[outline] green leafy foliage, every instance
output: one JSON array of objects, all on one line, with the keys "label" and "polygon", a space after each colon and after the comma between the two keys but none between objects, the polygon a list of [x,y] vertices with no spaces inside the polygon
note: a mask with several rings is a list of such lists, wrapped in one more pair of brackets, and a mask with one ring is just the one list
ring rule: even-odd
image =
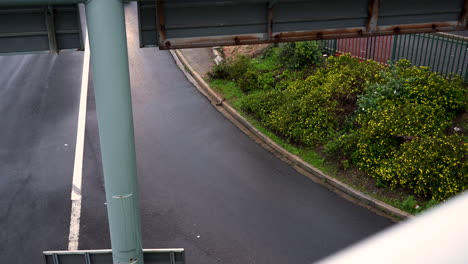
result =
[{"label": "green leafy foliage", "polygon": [[342,126],[349,110],[355,107],[357,96],[363,90],[367,80],[378,81],[380,77],[379,72],[383,67],[372,61],[361,62],[349,55],[339,57],[331,57],[325,62],[325,67],[317,69],[314,73],[304,80],[288,81],[288,86],[280,86],[274,91],[246,96],[241,103],[243,110],[251,113],[257,117],[267,126],[294,142],[312,146],[322,142],[335,133]]},{"label": "green leafy foliage", "polygon": [[253,68],[250,57],[244,56],[238,56],[233,59],[227,60],[222,61],[219,65],[215,65],[210,73],[208,73],[211,79],[225,79],[235,81],[241,80],[247,72]]},{"label": "green leafy foliage", "polygon": [[222,79],[226,80],[230,78],[230,71],[229,64],[224,60],[219,64],[215,64],[210,72],[208,72],[208,77],[211,79]]},{"label": "green leafy foliage", "polygon": [[279,58],[281,63],[288,68],[297,70],[302,69],[309,66],[315,65],[317,66],[323,64],[323,50],[317,42],[313,41],[305,41],[307,42],[285,43],[280,44],[279,49]]},{"label": "green leafy foliage", "polygon": [[387,164],[383,163],[379,166],[375,168],[374,173],[387,180],[394,186],[399,184],[410,188],[415,194],[426,197],[430,197],[436,200],[444,200],[468,188],[468,145],[462,143],[457,136],[448,136],[441,134],[442,135],[425,136],[404,144],[397,151],[393,156],[392,161]]},{"label": "green leafy foliage", "polygon": [[280,53],[280,49],[277,47],[270,46],[272,47],[267,48],[261,55],[260,57],[252,59],[254,66],[257,70],[264,72],[269,71],[274,71],[280,68],[281,64],[279,63]]},{"label": "green leafy foliage", "polygon": [[439,203],[435,200],[431,200],[424,204],[420,204],[413,195],[409,195],[402,201],[397,204],[400,208],[404,209],[404,210],[413,214],[417,214],[438,204]]},{"label": "green leafy foliage", "polygon": [[215,80],[210,81],[209,86],[222,93],[226,99],[231,100],[240,98],[244,96],[244,92],[240,91],[236,83],[232,81],[219,79],[215,79]]},{"label": "green leafy foliage", "polygon": [[465,108],[467,92],[463,87],[463,79],[459,76],[455,76],[450,80],[432,71],[427,67],[420,67],[412,66],[408,60],[400,60],[387,71],[382,72],[383,82],[370,84],[363,95],[359,96],[359,108],[364,111],[386,107],[385,101],[389,101],[393,104],[402,104],[407,102],[411,102],[422,105],[435,106],[443,109],[449,118],[453,118],[453,114]]},{"label": "green leafy foliage", "polygon": [[259,84],[259,80],[257,72],[255,72],[255,70],[249,68],[246,72],[244,72],[240,78],[235,79],[240,89],[244,92],[248,92],[253,89],[257,88]]},{"label": "green leafy foliage", "polygon": [[[221,79],[234,81],[241,90],[246,93],[256,89],[269,89],[275,86],[275,84],[279,81],[275,76],[280,73],[270,66],[272,65],[263,65],[263,62],[255,61],[246,56],[238,56],[235,58],[230,60],[224,61],[218,65],[215,65],[209,75],[211,80]],[[270,53],[273,59],[269,57],[269,60],[273,60],[275,57],[274,53]],[[264,71],[257,69],[263,67],[269,69]],[[279,74],[278,77],[282,77]]]},{"label": "green leafy foliage", "polygon": [[466,91],[460,78],[447,79],[430,71],[427,67],[413,67],[406,59],[395,64],[387,71],[382,72],[382,81],[369,83],[363,94],[359,96],[356,120],[357,129],[333,140],[326,145],[329,152],[351,157],[354,163],[379,181],[389,182],[392,187],[400,185],[413,190],[415,194],[432,198],[438,200],[443,200],[468,187],[466,183],[467,179],[466,169],[457,162],[466,160],[466,146],[443,134],[450,125],[455,114],[465,109],[467,102]]}]

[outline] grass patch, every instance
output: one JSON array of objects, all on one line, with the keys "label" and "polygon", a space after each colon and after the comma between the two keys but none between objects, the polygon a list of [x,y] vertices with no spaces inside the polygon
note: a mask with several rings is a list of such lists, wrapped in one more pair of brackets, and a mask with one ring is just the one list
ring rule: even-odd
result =
[{"label": "grass patch", "polygon": [[253,67],[258,70],[261,71],[273,71],[277,69],[278,68],[278,64],[277,60],[273,57],[267,57],[266,59],[262,59],[258,58],[252,59]]},{"label": "grass patch", "polygon": [[270,47],[265,51],[263,55],[257,58],[253,58],[252,61],[253,67],[257,70],[265,72],[269,71],[273,71],[279,68],[280,68],[281,62],[280,64],[279,57],[280,49],[276,47]]},{"label": "grass patch", "polygon": [[402,210],[412,214],[416,215],[438,204],[438,202],[434,200],[426,201],[417,201],[415,197],[411,195],[409,195],[405,197],[405,196],[401,197],[404,199],[390,199],[386,197],[383,196],[379,197],[374,197],[384,202]]},{"label": "grass patch", "polygon": [[225,80],[216,79],[209,82],[210,87],[214,88],[214,89],[222,94],[226,100],[235,100],[240,98],[244,96],[244,94],[238,87],[235,82],[231,81]]}]

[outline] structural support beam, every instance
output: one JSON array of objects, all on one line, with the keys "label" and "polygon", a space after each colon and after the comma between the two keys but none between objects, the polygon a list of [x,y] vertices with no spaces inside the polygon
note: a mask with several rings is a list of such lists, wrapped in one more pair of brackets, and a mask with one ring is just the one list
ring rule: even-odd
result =
[{"label": "structural support beam", "polygon": [[114,263],[143,263],[142,246],[136,170],[136,162],[129,71],[125,24],[123,3],[119,0],[91,0],[86,4],[86,8],[91,55],[91,61],[96,101],[96,103],[102,158],[111,241]]},{"label": "structural support beam", "polygon": [[267,32],[268,30],[268,40],[270,41],[272,40],[273,30],[273,23],[274,9],[274,5],[276,1],[277,0],[273,0],[275,1],[268,2],[268,27]]},{"label": "structural support beam", "polygon": [[460,13],[460,18],[458,22],[459,22],[459,26],[467,26],[468,20],[468,0],[464,0],[461,15]]},{"label": "structural support beam", "polygon": [[48,33],[49,44],[49,48],[52,53],[58,53],[57,41],[56,37],[56,33],[54,19],[54,11],[52,7],[53,6],[48,6],[45,12],[47,13],[45,14],[46,20],[46,25]]},{"label": "structural support beam", "polygon": [[368,21],[366,26],[366,30],[368,33],[372,33],[376,32],[377,28],[379,13],[380,0],[371,0],[369,1],[368,14]]},{"label": "structural support beam", "polygon": [[164,8],[161,0],[157,0],[156,3],[156,8],[157,16],[158,18],[156,22],[158,30],[159,30],[159,36],[161,40],[161,42],[165,42],[166,40],[166,30],[165,23]]}]

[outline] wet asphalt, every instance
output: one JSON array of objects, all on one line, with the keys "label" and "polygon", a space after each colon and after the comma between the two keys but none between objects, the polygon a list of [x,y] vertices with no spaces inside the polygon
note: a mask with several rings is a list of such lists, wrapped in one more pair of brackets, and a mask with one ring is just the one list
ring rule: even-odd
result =
[{"label": "wet asphalt", "polygon": [[68,53],[58,55],[43,54],[8,56],[0,57],[0,233],[0,258],[2,263],[42,263],[42,251],[50,249],[65,250],[68,246],[68,235],[71,203],[70,196],[76,135],[78,101],[81,78],[82,53]]},{"label": "wet asphalt", "polygon": [[[152,49],[138,49],[138,41],[136,8],[133,2],[126,9],[137,159],[141,206],[143,241],[144,248],[185,248],[187,263],[310,263],[345,247],[391,225],[390,221],[349,202],[309,180],[256,144],[220,114],[192,85],[176,65],[169,52]],[[58,57],[50,54],[0,57],[0,191],[2,195],[0,217],[0,255],[5,263],[37,263],[42,250],[67,249],[70,211],[70,196],[82,60],[82,53],[62,53]],[[90,80],[86,126],[83,177],[83,196],[79,249],[95,249],[110,248],[93,88]]]}]

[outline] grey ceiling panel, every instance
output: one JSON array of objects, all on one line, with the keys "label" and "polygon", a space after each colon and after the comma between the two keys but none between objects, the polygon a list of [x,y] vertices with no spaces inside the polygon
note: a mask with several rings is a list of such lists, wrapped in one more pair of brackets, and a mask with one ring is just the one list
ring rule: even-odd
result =
[{"label": "grey ceiling panel", "polygon": [[139,29],[140,43],[140,47],[152,47],[157,46],[159,42],[158,39],[158,35],[156,19],[156,1],[147,1],[145,2],[138,2],[138,15]]},{"label": "grey ceiling panel", "polygon": [[79,20],[79,13],[77,5],[58,5],[54,6],[16,7],[0,8],[0,54],[49,51],[57,52],[61,50],[83,50],[83,43],[81,29],[81,24]]},{"label": "grey ceiling panel", "polygon": [[388,25],[410,24],[423,23],[443,22],[448,21],[457,21],[460,17],[464,3],[464,0],[446,0],[442,1],[438,0],[426,0],[422,1],[408,0],[381,0],[380,11],[379,24],[383,26]]},{"label": "grey ceiling panel", "polygon": [[207,0],[159,0],[141,0],[139,6],[141,47],[158,46],[162,49],[227,45],[266,43],[320,39],[359,37],[366,36],[461,30],[467,29],[467,18],[468,0],[329,0],[325,1],[309,0],[225,0],[221,1]]},{"label": "grey ceiling panel", "polygon": [[[31,52],[44,51],[49,49],[49,44],[47,35],[36,35],[32,36],[20,36],[16,37],[0,38],[0,47],[1,53],[5,54],[18,53],[27,53]],[[31,43],[35,43],[32,46]]]}]

